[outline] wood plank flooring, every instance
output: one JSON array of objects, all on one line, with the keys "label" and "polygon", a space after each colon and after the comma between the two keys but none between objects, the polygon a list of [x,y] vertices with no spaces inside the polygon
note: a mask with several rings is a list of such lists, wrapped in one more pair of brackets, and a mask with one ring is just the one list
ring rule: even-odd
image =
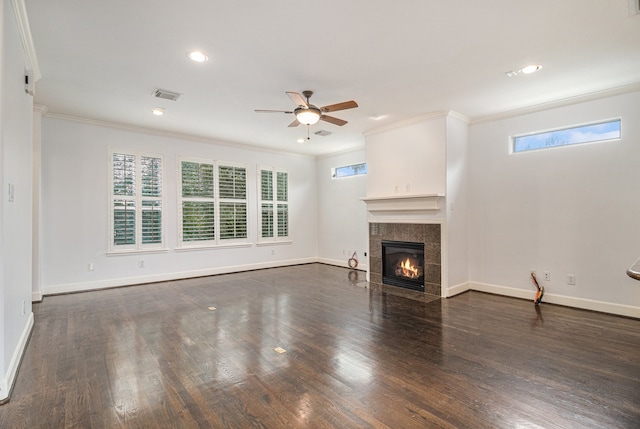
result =
[{"label": "wood plank flooring", "polygon": [[[640,428],[640,321],[632,319],[544,304],[536,308],[532,302],[473,292],[444,300],[415,300],[384,290],[370,290],[364,281],[364,273],[318,264],[306,265],[50,297],[34,305],[35,325],[10,402],[0,407],[0,428],[492,428]],[[275,347],[282,347],[287,353],[275,353]]]}]

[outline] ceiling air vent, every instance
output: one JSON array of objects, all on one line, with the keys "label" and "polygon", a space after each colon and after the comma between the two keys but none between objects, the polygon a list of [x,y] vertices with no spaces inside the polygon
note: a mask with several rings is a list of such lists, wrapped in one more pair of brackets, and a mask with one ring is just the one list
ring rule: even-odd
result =
[{"label": "ceiling air vent", "polygon": [[323,136],[323,137],[331,135],[333,133],[324,130],[320,130],[315,132],[314,133],[314,134],[319,136]]},{"label": "ceiling air vent", "polygon": [[634,15],[640,14],[640,0],[629,0],[629,6],[630,12],[633,16]]},{"label": "ceiling air vent", "polygon": [[154,96],[158,98],[174,101],[177,101],[182,95],[182,94],[175,92],[170,91],[156,88],[153,93]]}]

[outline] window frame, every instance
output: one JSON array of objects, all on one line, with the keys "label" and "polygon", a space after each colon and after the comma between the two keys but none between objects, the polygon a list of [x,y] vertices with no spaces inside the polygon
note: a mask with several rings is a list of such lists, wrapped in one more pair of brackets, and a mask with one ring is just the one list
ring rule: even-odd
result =
[{"label": "window frame", "polygon": [[[332,180],[344,179],[349,178],[361,176],[366,176],[368,173],[368,166],[365,160],[362,162],[341,166],[331,168],[331,176]],[[353,169],[364,164],[364,171],[346,175],[338,176],[338,170],[346,168],[350,168]]]},{"label": "window frame", "polygon": [[[611,118],[578,124],[531,132],[518,134],[515,134],[509,137],[509,154],[518,154],[532,152],[536,152],[541,150],[565,147],[581,146],[587,144],[601,143],[615,141],[620,141],[622,138],[622,117]],[[567,131],[582,129],[588,127],[615,123],[619,123],[619,137],[596,139],[585,141],[559,144],[516,150],[518,139],[544,135],[554,133],[559,133]]]},{"label": "window frame", "polygon": [[[249,239],[249,228],[248,177],[248,170],[246,164],[230,162],[223,162],[221,161],[217,163],[216,172],[216,186],[218,211],[217,222],[217,232],[218,244],[248,243]],[[231,238],[222,237],[222,233],[223,231],[221,225],[222,215],[221,204],[244,204],[245,210],[245,222],[244,226],[245,236],[243,237]],[[244,198],[236,198],[220,197],[220,169],[224,167],[229,167],[235,169],[244,169]]]},{"label": "window frame", "polygon": [[[258,243],[287,243],[292,241],[290,208],[290,198],[289,173],[287,169],[269,166],[259,165],[257,168],[257,212],[258,228],[257,237]],[[263,204],[270,204],[272,208],[272,217],[271,224],[272,236],[263,237]],[[272,193],[270,199],[264,199],[263,194],[262,171],[270,172],[272,180]],[[287,235],[279,235],[279,221],[281,221],[279,211],[281,207],[286,207],[286,213]],[[280,200],[279,195],[278,174],[286,174],[286,200]]]},{"label": "window frame", "polygon": [[[108,178],[107,182],[109,199],[108,208],[108,246],[107,254],[125,254],[129,253],[162,252],[168,250],[166,246],[167,241],[166,234],[166,191],[165,174],[166,166],[164,154],[150,151],[125,149],[120,147],[110,147],[108,151]],[[115,243],[115,224],[114,213],[116,200],[134,201],[135,225],[135,239],[133,244],[123,244],[119,245]],[[114,166],[114,158],[115,154],[120,154],[134,157],[135,167],[135,195],[119,195],[115,193]],[[144,202],[150,201],[159,203],[160,213],[160,242],[148,243],[143,243],[143,212]],[[143,196],[142,158],[152,158],[159,159],[161,165],[159,175],[160,196]]]},{"label": "window frame", "polygon": [[[177,198],[177,246],[176,250],[193,250],[220,247],[250,245],[249,236],[249,215],[248,192],[248,170],[246,164],[226,161],[219,161],[207,158],[180,155],[177,159],[177,184],[176,188]],[[190,201],[200,201],[204,202],[209,201],[213,203],[214,229],[213,239],[209,240],[185,241],[184,237],[183,214],[183,204],[186,198]],[[182,166],[184,162],[192,162],[202,164],[207,164],[213,166],[213,198],[203,197],[183,197]],[[245,225],[246,236],[238,238],[221,238],[221,203],[226,203],[231,202],[245,205],[246,214]],[[245,170],[245,199],[235,198],[232,199],[220,197],[220,167],[224,167],[241,168]]]}]

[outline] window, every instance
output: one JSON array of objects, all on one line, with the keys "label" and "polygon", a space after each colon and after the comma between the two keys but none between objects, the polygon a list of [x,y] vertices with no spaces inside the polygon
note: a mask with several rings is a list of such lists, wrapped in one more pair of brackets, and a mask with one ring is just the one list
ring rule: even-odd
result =
[{"label": "window", "polygon": [[289,236],[288,173],[283,170],[275,169],[271,167],[259,167],[259,186],[260,190],[259,194],[260,198],[259,204],[260,208],[259,213],[259,237],[260,241],[281,241]]},{"label": "window", "polygon": [[517,136],[513,137],[513,144],[512,149],[514,153],[561,146],[621,139],[621,119],[614,120],[601,122],[536,133]]},{"label": "window", "polygon": [[131,251],[151,249],[164,247],[162,181],[163,155],[146,154],[133,151],[115,150],[110,153],[111,163],[110,234],[112,238],[110,242],[110,251]]},{"label": "window", "polygon": [[362,175],[367,174],[367,163],[360,163],[341,167],[332,168],[332,178],[336,179],[337,178],[349,177],[358,175]]},{"label": "window", "polygon": [[215,210],[214,187],[214,167],[212,163],[201,162],[181,161],[181,242],[213,242],[215,238]]},{"label": "window", "polygon": [[180,204],[180,232],[179,247],[187,246],[191,247],[216,245],[234,240],[246,241],[247,235],[247,207],[246,168],[242,166],[221,164],[210,160],[194,159],[182,159],[179,166],[180,172],[179,192]]},{"label": "window", "polygon": [[243,238],[247,238],[247,200],[246,177],[246,168],[223,165],[219,165],[219,187],[220,209],[220,238],[223,240]]}]

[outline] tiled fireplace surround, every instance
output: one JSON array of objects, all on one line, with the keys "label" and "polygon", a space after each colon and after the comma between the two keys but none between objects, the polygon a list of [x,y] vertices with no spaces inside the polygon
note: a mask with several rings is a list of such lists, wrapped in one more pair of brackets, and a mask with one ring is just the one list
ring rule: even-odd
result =
[{"label": "tiled fireplace surround", "polygon": [[369,260],[370,282],[382,285],[382,241],[385,240],[424,243],[424,269],[425,293],[430,295],[441,296],[442,277],[441,272],[441,224],[389,223],[369,223]]}]

